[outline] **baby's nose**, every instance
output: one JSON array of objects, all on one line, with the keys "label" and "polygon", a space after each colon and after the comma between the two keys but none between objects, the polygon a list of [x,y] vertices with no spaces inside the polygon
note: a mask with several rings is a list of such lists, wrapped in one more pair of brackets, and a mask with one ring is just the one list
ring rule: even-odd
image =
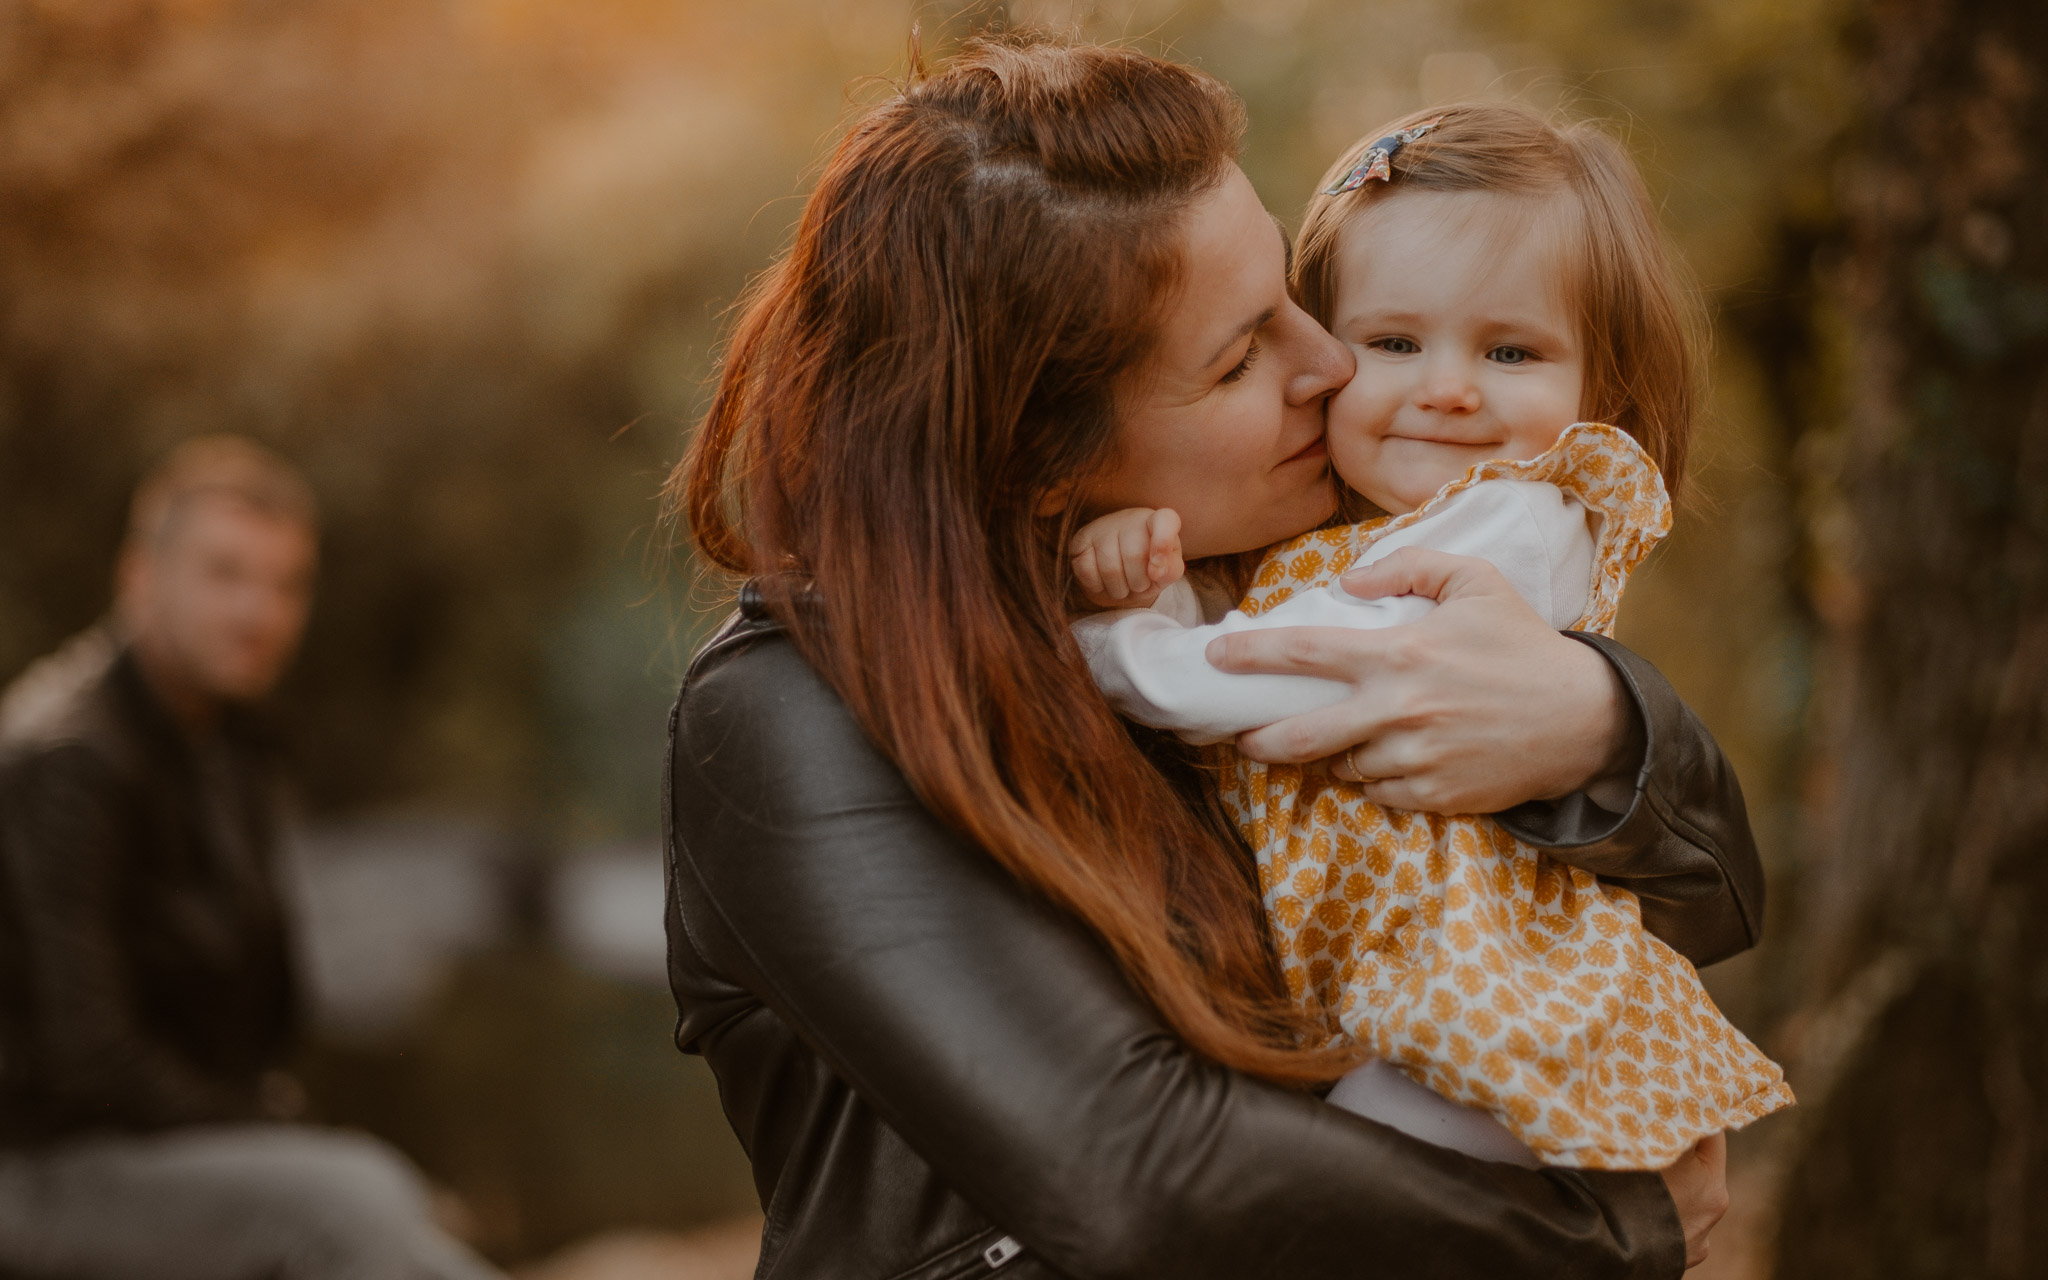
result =
[{"label": "baby's nose", "polygon": [[1418,406],[1444,412],[1474,411],[1481,405],[1477,381],[1461,366],[1447,364],[1434,367],[1427,371],[1418,389]]}]

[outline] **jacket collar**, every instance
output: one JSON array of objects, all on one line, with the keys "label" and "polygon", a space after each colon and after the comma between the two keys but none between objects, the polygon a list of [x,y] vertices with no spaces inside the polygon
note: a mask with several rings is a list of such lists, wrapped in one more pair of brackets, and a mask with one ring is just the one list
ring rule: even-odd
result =
[{"label": "jacket collar", "polygon": [[[124,638],[107,678],[109,691],[124,718],[143,736],[153,751],[186,756],[207,735],[181,722],[152,688],[136,657],[132,644]],[[224,704],[212,733],[232,745],[266,748],[273,744],[276,736],[269,719],[256,708],[238,703]]]}]

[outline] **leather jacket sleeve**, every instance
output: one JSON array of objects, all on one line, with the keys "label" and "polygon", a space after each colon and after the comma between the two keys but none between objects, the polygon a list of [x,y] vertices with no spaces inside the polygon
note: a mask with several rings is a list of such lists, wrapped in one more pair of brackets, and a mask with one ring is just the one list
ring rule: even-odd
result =
[{"label": "leather jacket sleeve", "polygon": [[150,1032],[137,1015],[118,934],[122,879],[119,856],[132,815],[105,761],[84,745],[69,745],[21,756],[6,769],[0,792],[0,873],[19,937],[32,1042],[9,1048],[34,1056],[37,1074],[65,1122],[140,1128],[254,1118],[260,1113],[252,1093],[227,1087]]},{"label": "leather jacket sleeve", "polygon": [[[752,993],[790,1026],[958,1192],[1060,1276],[1315,1280],[1375,1273],[1453,1278],[1678,1276],[1685,1251],[1673,1207],[1657,1174],[1523,1169],[1479,1162],[1197,1058],[1162,1024],[1084,927],[1029,893],[990,858],[936,821],[786,638],[717,642],[681,698],[672,769],[671,965],[711,967]],[[695,1034],[687,1008],[679,1041]]]},{"label": "leather jacket sleeve", "polygon": [[1710,733],[1653,666],[1611,638],[1588,633],[1568,632],[1601,653],[1615,669],[1634,708],[1642,755],[1625,812],[1611,813],[1580,792],[1556,801],[1526,803],[1493,816],[1514,836],[1638,895],[1645,927],[1698,966],[1706,966],[1754,946],[1761,936],[1765,880],[1738,779]]}]

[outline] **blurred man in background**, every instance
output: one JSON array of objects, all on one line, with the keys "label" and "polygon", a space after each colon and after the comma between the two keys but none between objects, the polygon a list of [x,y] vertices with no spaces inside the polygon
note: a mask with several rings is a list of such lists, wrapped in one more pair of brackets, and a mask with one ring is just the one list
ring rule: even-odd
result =
[{"label": "blurred man in background", "polygon": [[308,485],[284,460],[245,439],[217,436],[187,441],[138,488],[118,569],[113,617],[29,669],[0,699],[0,1274],[238,1280],[248,1277],[475,1280],[495,1273],[433,1225],[422,1181],[401,1156],[368,1138],[286,1122],[302,1105],[296,1083],[280,1069],[296,1031],[290,937],[273,870],[278,836],[276,757],[250,705],[273,689],[296,650],[309,612],[317,549],[316,506]]}]

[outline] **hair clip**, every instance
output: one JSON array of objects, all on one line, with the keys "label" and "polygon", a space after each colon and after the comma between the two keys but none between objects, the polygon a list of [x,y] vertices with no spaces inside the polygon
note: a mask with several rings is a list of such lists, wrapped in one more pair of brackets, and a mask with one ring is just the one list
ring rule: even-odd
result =
[{"label": "hair clip", "polygon": [[1371,180],[1391,181],[1391,160],[1401,148],[1415,141],[1440,124],[1445,117],[1440,114],[1409,128],[1379,138],[1365,152],[1356,166],[1339,182],[1325,190],[1325,195],[1337,195],[1356,190]]}]

